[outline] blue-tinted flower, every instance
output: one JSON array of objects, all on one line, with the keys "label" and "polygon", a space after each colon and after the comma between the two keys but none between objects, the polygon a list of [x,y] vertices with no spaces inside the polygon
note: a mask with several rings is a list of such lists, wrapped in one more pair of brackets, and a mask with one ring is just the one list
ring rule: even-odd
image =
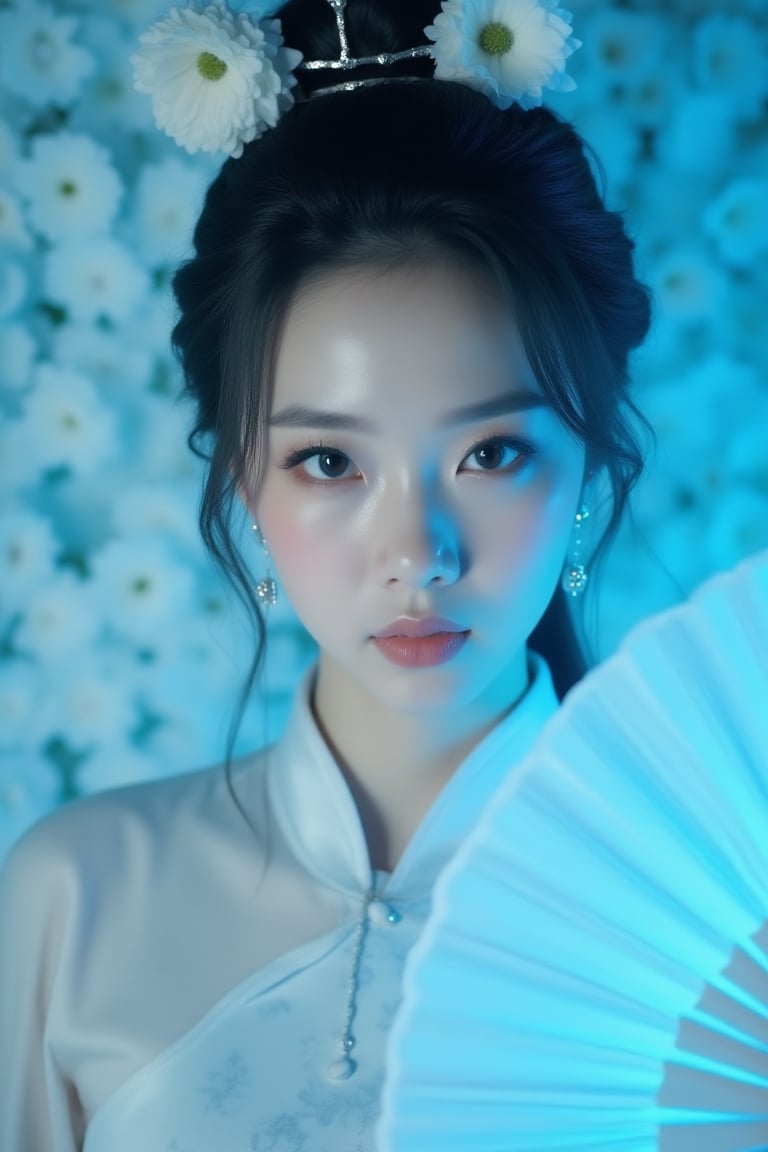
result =
[{"label": "blue-tinted flower", "polygon": [[768,30],[743,14],[731,15],[716,11],[700,21],[693,32],[694,74],[698,85],[704,90],[715,93],[731,106],[735,115],[742,120],[754,118],[761,113],[763,102],[768,94]]},{"label": "blue-tinted flower", "polygon": [[136,187],[135,221],[139,251],[146,264],[152,268],[171,263],[177,263],[190,254],[194,225],[201,211],[208,177],[198,166],[183,162],[174,156],[154,165],[143,166]]},{"label": "blue-tinted flower", "polygon": [[0,617],[6,617],[23,603],[31,590],[50,580],[53,576],[55,560],[62,547],[48,519],[30,510],[18,508],[12,511],[4,511],[0,521]]},{"label": "blue-tinted flower", "polygon": [[70,318],[81,323],[90,323],[103,316],[115,321],[121,321],[130,317],[139,306],[149,290],[149,276],[126,246],[106,235],[77,243],[69,243],[54,249],[45,256],[43,272],[45,296],[48,300],[65,308]]},{"label": "blue-tinted flower", "polygon": [[26,434],[40,468],[66,467],[75,473],[92,473],[117,456],[116,422],[114,413],[104,405],[92,384],[84,377],[70,370],[43,363],[38,365],[34,373],[33,388],[24,403],[21,424],[22,434]]},{"label": "blue-tinted flower", "polygon": [[51,103],[66,106],[75,101],[83,82],[94,66],[93,57],[81,46],[71,42],[79,24],[75,17],[56,14],[53,5],[35,0],[26,0],[9,11],[0,11],[0,86],[37,107]]},{"label": "blue-tinted flower", "polygon": [[33,227],[52,242],[59,242],[80,239],[107,232],[115,219],[122,195],[122,183],[110,159],[108,151],[88,136],[64,131],[49,136],[38,136],[33,140],[30,159],[19,164],[16,177],[16,186],[28,202],[28,216]]},{"label": "blue-tinted flower", "polygon": [[746,269],[765,257],[768,247],[768,179],[744,178],[732,181],[708,207],[703,216],[704,231],[715,243],[723,261],[733,268]]},{"label": "blue-tinted flower", "polygon": [[185,615],[190,607],[194,583],[193,576],[188,566],[180,562],[167,542],[161,538],[146,535],[111,540],[93,556],[93,592],[108,613],[115,632],[136,642],[151,640],[154,634]]},{"label": "blue-tinted flower", "polygon": [[508,108],[515,101],[525,108],[541,105],[544,88],[566,92],[576,87],[574,81],[565,71],[567,59],[581,43],[572,36],[570,13],[557,6],[556,0],[444,0],[440,12],[424,33],[433,43],[432,55],[436,63],[435,76],[440,79],[459,81],[483,92],[500,108]]},{"label": "blue-tinted flower", "polygon": [[22,652],[46,664],[76,656],[93,644],[102,626],[102,618],[95,607],[86,584],[67,570],[58,573],[31,594],[24,605],[22,618],[14,636],[14,645]]},{"label": "blue-tinted flower", "polygon": [[26,301],[28,290],[28,276],[25,268],[18,262],[5,258],[0,261],[0,319],[6,319],[14,315]]},{"label": "blue-tinted flower", "polygon": [[279,21],[267,20],[256,24],[247,14],[230,12],[219,0],[206,6],[192,2],[183,9],[175,7],[140,37],[140,50],[131,58],[137,89],[151,95],[156,124],[188,151],[224,152],[234,157],[241,156],[245,144],[276,125],[282,112],[293,104],[292,90],[296,82],[291,70],[301,61],[301,54],[283,46]]}]

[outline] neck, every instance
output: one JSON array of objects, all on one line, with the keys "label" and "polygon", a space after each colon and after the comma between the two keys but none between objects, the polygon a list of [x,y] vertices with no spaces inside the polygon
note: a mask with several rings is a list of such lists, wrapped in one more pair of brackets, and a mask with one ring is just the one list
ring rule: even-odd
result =
[{"label": "neck", "polygon": [[527,655],[524,647],[506,667],[503,676],[477,697],[460,704],[448,700],[444,707],[418,711],[395,708],[374,695],[321,652],[312,704],[315,719],[346,780],[356,802],[367,841],[372,867],[391,871],[434,800],[476,745],[514,708],[525,693],[529,682]]}]

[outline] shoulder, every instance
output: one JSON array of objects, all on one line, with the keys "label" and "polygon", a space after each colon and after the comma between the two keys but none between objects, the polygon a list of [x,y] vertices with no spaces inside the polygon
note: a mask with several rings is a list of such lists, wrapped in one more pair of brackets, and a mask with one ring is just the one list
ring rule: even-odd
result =
[{"label": "shoulder", "polygon": [[256,753],[233,763],[230,781],[223,764],[171,777],[111,789],[66,803],[34,824],[12,847],[0,869],[0,916],[7,901],[61,902],[68,903],[82,895],[85,883],[93,892],[108,882],[113,896],[138,868],[159,876],[164,861],[174,858],[190,844],[204,845],[206,834],[235,834],[245,820],[232,794],[231,779],[261,775],[266,761],[265,753]]}]

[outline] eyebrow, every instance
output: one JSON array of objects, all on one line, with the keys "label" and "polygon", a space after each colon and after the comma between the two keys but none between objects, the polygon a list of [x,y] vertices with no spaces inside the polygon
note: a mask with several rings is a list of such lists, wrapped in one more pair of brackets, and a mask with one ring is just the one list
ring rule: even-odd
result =
[{"label": "eyebrow", "polygon": [[[444,414],[438,422],[440,428],[511,413],[536,407],[549,407],[549,402],[541,394],[527,391],[514,391],[483,401],[453,409]],[[269,421],[270,426],[307,428],[311,427],[335,430],[342,429],[371,433],[376,431],[375,423],[366,418],[299,405],[289,405],[272,416]]]}]

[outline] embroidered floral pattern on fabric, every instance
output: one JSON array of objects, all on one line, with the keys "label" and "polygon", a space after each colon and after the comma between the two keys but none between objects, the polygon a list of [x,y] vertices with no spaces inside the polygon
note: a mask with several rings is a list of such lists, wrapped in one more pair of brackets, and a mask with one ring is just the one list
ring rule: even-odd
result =
[{"label": "embroidered floral pattern on fabric", "polygon": [[203,1110],[225,1116],[230,1115],[238,1109],[234,1106],[243,1101],[249,1078],[248,1064],[240,1052],[234,1050],[218,1068],[209,1069],[206,1082],[200,1092],[207,1099]]}]

